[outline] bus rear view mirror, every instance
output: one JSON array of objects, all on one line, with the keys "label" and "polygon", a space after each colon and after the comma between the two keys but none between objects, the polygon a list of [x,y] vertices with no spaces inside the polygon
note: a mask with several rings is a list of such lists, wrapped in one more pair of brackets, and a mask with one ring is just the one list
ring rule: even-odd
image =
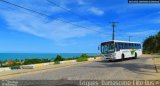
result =
[{"label": "bus rear view mirror", "polygon": [[98,46],[98,50],[100,50],[100,46]]}]

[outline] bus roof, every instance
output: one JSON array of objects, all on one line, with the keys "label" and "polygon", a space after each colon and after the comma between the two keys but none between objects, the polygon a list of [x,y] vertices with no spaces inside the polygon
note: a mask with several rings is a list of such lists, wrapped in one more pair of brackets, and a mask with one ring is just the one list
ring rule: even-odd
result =
[{"label": "bus roof", "polygon": [[125,41],[115,40],[112,40],[104,42],[101,43],[112,42],[116,42],[129,43],[134,43],[141,44],[141,42],[135,42]]}]

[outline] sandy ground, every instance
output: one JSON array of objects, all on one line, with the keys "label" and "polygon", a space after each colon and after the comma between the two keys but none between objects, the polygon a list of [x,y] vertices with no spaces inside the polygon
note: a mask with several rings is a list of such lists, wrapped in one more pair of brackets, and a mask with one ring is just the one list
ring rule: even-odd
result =
[{"label": "sandy ground", "polygon": [[[150,55],[142,55],[145,57],[152,57],[146,61],[148,62],[146,63],[151,64],[154,66],[154,70],[150,70],[150,73],[149,74],[144,76],[144,79],[149,80],[159,80],[160,78],[160,58],[151,58],[155,56]],[[156,70],[155,65],[156,65],[158,72],[156,72]]]}]

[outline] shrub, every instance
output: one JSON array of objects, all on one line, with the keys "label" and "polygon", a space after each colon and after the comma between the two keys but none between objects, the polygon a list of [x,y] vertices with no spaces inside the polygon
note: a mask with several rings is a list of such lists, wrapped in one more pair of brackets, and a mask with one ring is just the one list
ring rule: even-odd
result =
[{"label": "shrub", "polygon": [[25,59],[23,64],[25,65],[30,64],[40,63],[42,61],[39,59]]},{"label": "shrub", "polygon": [[90,57],[86,54],[83,54],[79,57],[84,58],[88,58]]},{"label": "shrub", "polygon": [[55,62],[58,61],[64,61],[64,58],[61,56],[59,55],[58,54],[54,60]]},{"label": "shrub", "polygon": [[10,67],[12,70],[17,69],[21,69],[20,65],[15,65]]},{"label": "shrub", "polygon": [[0,68],[2,66],[3,62],[1,60],[0,63]]},{"label": "shrub", "polygon": [[77,62],[89,61],[88,60],[89,56],[86,54],[82,54],[78,59],[77,57]]},{"label": "shrub", "polygon": [[50,62],[50,60],[46,59],[25,59],[23,64],[25,65],[29,64],[33,64],[40,63]]},{"label": "shrub", "polygon": [[60,61],[55,61],[54,64],[60,64]]}]

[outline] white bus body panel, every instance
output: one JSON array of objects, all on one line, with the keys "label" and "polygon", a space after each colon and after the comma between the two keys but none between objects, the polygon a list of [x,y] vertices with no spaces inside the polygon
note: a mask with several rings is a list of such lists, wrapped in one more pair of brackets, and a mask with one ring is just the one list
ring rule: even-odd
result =
[{"label": "white bus body panel", "polygon": [[120,51],[116,51],[115,53],[108,54],[104,54],[103,58],[104,57],[102,60],[107,60],[105,59],[114,60],[122,59],[122,54],[124,54],[124,58],[126,58],[135,57],[135,53],[137,53],[137,56],[141,56],[142,54],[142,49],[121,49]]}]

